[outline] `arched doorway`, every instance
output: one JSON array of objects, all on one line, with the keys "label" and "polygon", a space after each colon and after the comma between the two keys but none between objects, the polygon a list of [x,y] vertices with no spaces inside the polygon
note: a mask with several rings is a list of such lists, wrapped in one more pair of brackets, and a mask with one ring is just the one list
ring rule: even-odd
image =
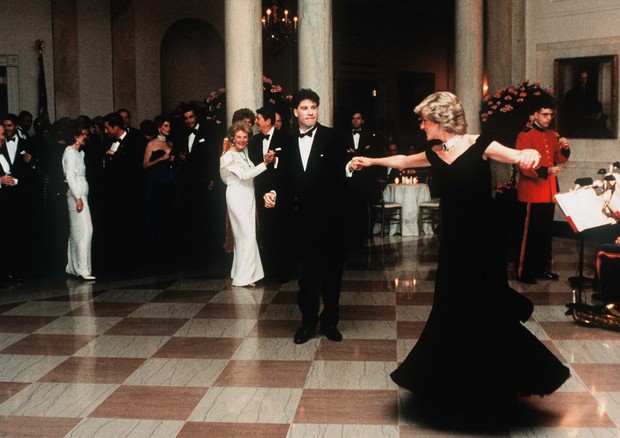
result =
[{"label": "arched doorway", "polygon": [[180,20],[172,25],[165,34],[162,40],[160,53],[162,112],[166,113],[171,111],[181,102],[206,99],[212,91],[225,85],[225,72],[224,41],[212,25],[200,19],[188,18]]}]

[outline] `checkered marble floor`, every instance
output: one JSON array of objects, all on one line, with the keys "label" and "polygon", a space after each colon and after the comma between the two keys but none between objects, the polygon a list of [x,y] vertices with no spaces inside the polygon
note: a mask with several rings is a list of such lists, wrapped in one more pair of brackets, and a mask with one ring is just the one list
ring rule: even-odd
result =
[{"label": "checkered marble floor", "polygon": [[[555,268],[562,280],[526,286],[512,281],[512,285],[535,301],[536,310],[526,326],[572,369],[572,377],[557,393],[545,398],[534,397],[521,399],[518,414],[507,423],[454,425],[439,412],[432,423],[419,416],[412,404],[410,394],[395,385],[388,376],[416,342],[431,308],[438,240],[432,237],[411,238],[389,237],[382,242],[377,238],[367,249],[349,260],[344,274],[340,328],[345,340],[334,344],[319,335],[304,345],[295,345],[291,338],[299,323],[295,281],[284,284],[264,283],[253,289],[232,287],[225,274],[201,273],[122,280],[106,279],[89,284],[68,278],[37,280],[0,290],[0,436],[89,437],[221,437],[242,436],[269,437],[397,437],[421,436],[620,437],[620,332],[580,326],[565,314],[565,304],[573,299],[567,278],[576,274],[577,256],[575,240],[559,238],[554,239]],[[586,264],[587,274],[592,274],[592,263]]]}]

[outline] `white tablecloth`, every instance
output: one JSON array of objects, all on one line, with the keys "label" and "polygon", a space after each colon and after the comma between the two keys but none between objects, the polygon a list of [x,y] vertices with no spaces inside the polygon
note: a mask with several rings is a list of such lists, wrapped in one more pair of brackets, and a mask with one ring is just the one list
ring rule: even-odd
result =
[{"label": "white tablecloth", "polygon": [[[403,236],[417,236],[421,234],[418,225],[419,204],[431,199],[430,191],[427,184],[405,185],[388,184],[384,190],[383,196],[385,202],[395,202],[402,205],[403,223],[403,229],[400,234]],[[424,234],[433,234],[431,224],[424,224],[423,230]],[[396,225],[391,227],[390,231],[390,235],[396,234],[398,226]]]}]

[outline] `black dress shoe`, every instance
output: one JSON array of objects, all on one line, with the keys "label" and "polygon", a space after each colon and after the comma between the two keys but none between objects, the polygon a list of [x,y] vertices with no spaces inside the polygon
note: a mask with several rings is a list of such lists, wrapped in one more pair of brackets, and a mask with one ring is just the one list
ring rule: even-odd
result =
[{"label": "black dress shoe", "polygon": [[320,331],[322,333],[321,334],[325,335],[328,340],[335,342],[339,342],[343,339],[342,335],[336,327],[337,326],[329,326],[327,327],[321,327]]},{"label": "black dress shoe", "polygon": [[526,277],[521,277],[517,278],[517,281],[527,284],[537,284],[536,280],[532,277],[530,277],[524,276]]},{"label": "black dress shoe", "polygon": [[305,343],[313,337],[315,332],[315,328],[307,326],[302,325],[295,333],[294,338],[294,343],[297,344],[303,344]]},{"label": "black dress shoe", "polygon": [[535,276],[537,277],[535,278],[546,280],[552,280],[554,281],[559,280],[559,275],[549,271],[544,271]]}]

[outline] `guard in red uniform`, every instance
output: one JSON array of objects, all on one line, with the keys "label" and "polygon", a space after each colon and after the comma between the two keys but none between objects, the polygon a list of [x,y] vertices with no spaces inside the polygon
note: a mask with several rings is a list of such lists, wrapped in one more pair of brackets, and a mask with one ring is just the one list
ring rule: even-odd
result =
[{"label": "guard in red uniform", "polygon": [[559,165],[566,162],[570,155],[570,146],[568,140],[549,128],[555,114],[553,103],[549,101],[533,113],[533,126],[523,131],[517,136],[516,149],[535,149],[542,155],[538,169],[526,170],[520,169],[520,179],[517,186],[518,198],[523,219],[522,226],[521,245],[517,267],[517,276],[519,281],[530,284],[535,284],[537,279],[558,280],[559,276],[548,269],[548,263],[551,259],[553,222],[555,206],[554,196],[558,191],[557,175],[562,169]]}]

